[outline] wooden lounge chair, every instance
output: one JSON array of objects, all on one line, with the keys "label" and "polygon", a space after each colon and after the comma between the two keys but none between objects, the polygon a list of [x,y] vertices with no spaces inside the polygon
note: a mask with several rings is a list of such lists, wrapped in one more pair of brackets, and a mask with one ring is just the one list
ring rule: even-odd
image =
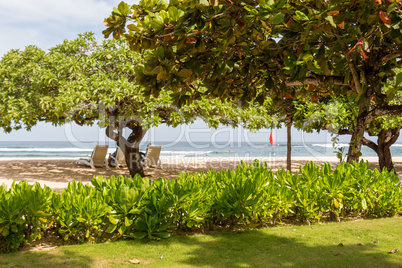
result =
[{"label": "wooden lounge chair", "polygon": [[114,161],[110,163],[111,166],[116,167],[118,168],[126,165],[125,157],[123,152],[119,147],[117,150],[116,156],[111,155],[111,159]]},{"label": "wooden lounge chair", "polygon": [[96,145],[92,153],[92,155],[87,158],[81,158],[74,163],[78,164],[82,164],[92,167],[90,168],[100,167],[104,167],[104,166],[108,167],[107,161],[105,161],[106,153],[107,155],[108,145]]},{"label": "wooden lounge chair", "polygon": [[161,147],[160,145],[149,145],[146,152],[145,157],[143,161],[143,165],[144,167],[148,167],[159,166],[160,162],[159,155],[160,157]]}]

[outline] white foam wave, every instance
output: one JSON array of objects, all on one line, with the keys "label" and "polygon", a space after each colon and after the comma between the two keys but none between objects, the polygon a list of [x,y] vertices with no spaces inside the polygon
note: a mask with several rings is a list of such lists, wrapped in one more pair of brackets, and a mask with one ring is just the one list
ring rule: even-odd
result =
[{"label": "white foam wave", "polygon": [[[330,144],[312,144],[312,146],[319,147],[329,148],[333,148],[333,144],[332,143]],[[337,147],[347,147],[350,145],[346,144],[337,144]]]},{"label": "white foam wave", "polygon": [[162,149],[161,154],[162,155],[173,155],[177,156],[194,155],[203,155],[212,153],[214,151],[163,151]]}]

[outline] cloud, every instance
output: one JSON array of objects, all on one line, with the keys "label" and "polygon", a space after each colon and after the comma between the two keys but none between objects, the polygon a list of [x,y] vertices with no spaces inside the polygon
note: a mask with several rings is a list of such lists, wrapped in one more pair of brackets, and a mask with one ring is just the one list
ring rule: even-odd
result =
[{"label": "cloud", "polygon": [[[45,0],[15,0],[11,1],[0,1],[0,18],[1,30],[0,55],[2,55],[13,48],[22,49],[28,45],[36,45],[41,48],[46,49],[60,43],[65,39],[73,39],[80,33],[90,31],[94,32],[97,38],[103,38],[101,31],[105,29],[102,23],[104,18],[108,16],[114,8],[122,0],[67,0],[63,1]],[[126,1],[131,4],[139,1]]]}]

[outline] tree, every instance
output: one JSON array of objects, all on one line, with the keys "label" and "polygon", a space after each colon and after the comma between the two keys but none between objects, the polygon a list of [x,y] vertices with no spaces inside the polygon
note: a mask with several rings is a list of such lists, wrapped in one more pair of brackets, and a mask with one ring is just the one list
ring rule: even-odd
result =
[{"label": "tree", "polygon": [[124,35],[133,51],[150,50],[144,65],[136,69],[136,81],[144,87],[147,94],[155,94],[166,88],[178,93],[177,97],[193,95],[199,84],[207,88],[206,94],[224,99],[232,99],[244,101],[259,100],[269,97],[282,96],[290,89],[298,96],[306,90],[314,91],[318,97],[327,94],[335,96],[346,96],[358,105],[358,114],[351,130],[352,135],[348,155],[348,161],[358,160],[363,136],[367,125],[380,116],[400,116],[402,109],[401,105],[388,105],[385,100],[396,93],[397,89],[384,95],[382,84],[395,77],[394,67],[401,66],[402,46],[402,3],[390,0],[321,1],[269,0],[252,1],[224,0],[173,0],[169,2],[153,0],[130,6],[122,2],[103,23],[108,27],[104,32],[105,38],[112,34],[117,39]]},{"label": "tree", "polygon": [[[144,175],[139,155],[139,145],[148,128],[164,123],[173,126],[192,122],[196,117],[203,118],[212,128],[222,124],[236,126],[244,124],[251,129],[257,129],[271,124],[270,118],[257,116],[265,112],[259,107],[249,107],[244,109],[232,103],[206,99],[201,97],[197,101],[184,105],[179,109],[171,104],[173,100],[169,91],[160,91],[157,96],[143,96],[141,87],[133,83],[135,76],[134,70],[142,60],[140,54],[132,52],[123,41],[105,40],[102,44],[98,44],[91,33],[86,33],[71,41],[67,40],[46,52],[34,46],[28,46],[24,51],[12,50],[4,55],[0,63],[0,100],[0,127],[7,132],[24,127],[29,130],[40,121],[50,122],[57,126],[73,121],[80,125],[91,125],[96,123],[101,127],[106,127],[106,135],[116,141],[118,146],[123,150],[131,176],[137,174]],[[127,138],[123,136],[123,129],[128,129],[130,132]]]},{"label": "tree", "polygon": [[[339,98],[329,98],[324,102],[308,102],[296,107],[297,111],[295,115],[297,127],[309,132],[316,130],[327,129],[331,134],[338,135],[352,134],[351,129],[352,129],[358,115],[359,107],[355,102],[351,102],[346,98],[337,97]],[[366,133],[370,136],[377,136],[377,143],[365,137],[362,138],[362,144],[374,150],[378,156],[378,160],[380,169],[386,168],[389,172],[394,169],[390,148],[395,143],[399,136],[402,123],[402,117],[392,117],[380,116],[373,119],[366,127]],[[399,105],[402,103],[401,94],[402,92],[398,91],[398,94],[388,99],[387,105]],[[392,92],[397,85],[395,81],[389,81],[383,88],[383,93]],[[375,102],[371,100],[372,109],[375,109]],[[400,70],[396,70],[399,76]]]}]

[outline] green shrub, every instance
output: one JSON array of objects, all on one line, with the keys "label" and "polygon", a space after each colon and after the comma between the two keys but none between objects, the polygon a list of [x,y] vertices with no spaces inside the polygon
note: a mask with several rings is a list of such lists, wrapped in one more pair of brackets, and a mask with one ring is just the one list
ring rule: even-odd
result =
[{"label": "green shrub", "polygon": [[110,208],[106,203],[103,196],[94,188],[89,185],[84,185],[80,182],[72,181],[74,182],[69,183],[67,189],[64,189],[60,195],[60,199],[57,200],[59,211],[54,212],[57,214],[56,220],[60,225],[58,232],[63,235],[64,240],[73,239],[81,242],[95,239],[104,230],[105,220],[110,215]]},{"label": "green shrub", "polygon": [[280,168],[276,174],[267,168],[267,164],[256,161],[250,164],[242,163],[234,170],[210,171],[193,174],[181,172],[176,180],[169,180],[162,178],[152,181],[138,176],[131,178],[121,176],[108,178],[97,176],[92,179],[92,186],[73,181],[59,193],[46,187],[41,188],[39,184],[30,185],[25,182],[13,183],[10,189],[0,185],[0,252],[8,252],[18,249],[23,243],[41,239],[42,235],[51,230],[60,235],[62,239],[83,242],[90,240],[101,240],[107,237],[116,239],[121,237],[158,239],[170,237],[171,231],[178,229],[194,229],[212,225],[233,226],[239,224],[246,226],[253,226],[257,224],[276,223],[286,218],[310,223],[321,219],[336,220],[350,216],[375,217],[393,216],[402,213],[402,188],[398,178],[393,172],[370,170],[368,162],[362,162],[349,164],[343,163],[333,169],[330,164],[325,164],[320,167],[310,161],[299,168],[298,172],[292,173]]}]

